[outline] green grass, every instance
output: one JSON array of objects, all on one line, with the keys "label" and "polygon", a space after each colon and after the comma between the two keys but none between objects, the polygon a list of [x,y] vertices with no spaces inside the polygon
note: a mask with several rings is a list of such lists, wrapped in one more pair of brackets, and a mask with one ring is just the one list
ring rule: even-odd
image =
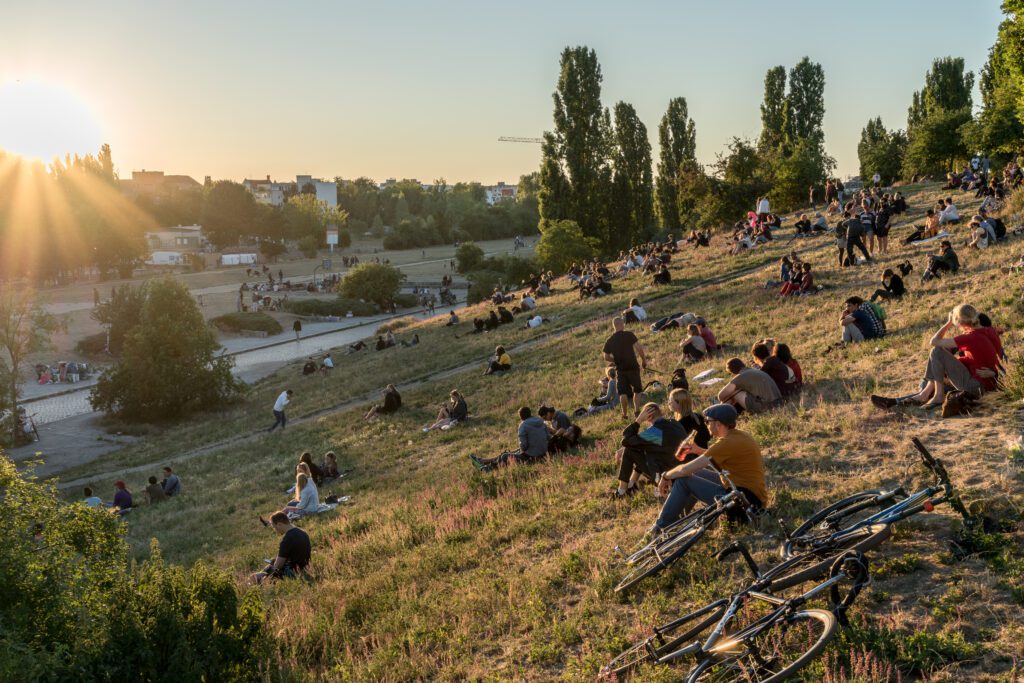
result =
[{"label": "green grass", "polygon": [[[534,332],[504,327],[497,333],[471,335],[467,321],[453,331],[440,321],[419,321],[402,327],[401,335],[421,334],[419,347],[343,356],[332,376],[301,378],[294,364],[254,386],[242,405],[170,430],[64,476],[82,476],[150,462],[154,475],[164,460],[203,444],[269,425],[269,405],[284,385],[296,389],[293,418],[364,396],[390,382],[401,383],[471,362],[473,368],[419,383],[403,391],[405,408],[393,417],[369,425],[360,420],[362,404],[180,463],[186,494],[159,507],[138,509],[129,519],[129,539],[142,557],[155,536],[168,560],[185,563],[204,558],[243,577],[274,551],[275,539],[254,521],[283,504],[299,452],[334,450],[352,475],[327,489],[353,498],[334,514],[302,521],[313,538],[316,590],[290,583],[266,589],[279,650],[275,665],[296,679],[375,680],[579,680],[592,677],[623,645],[645,635],[650,627],[733,590],[746,574],[739,561],[718,566],[710,555],[738,535],[765,564],[777,557],[777,531],[713,529],[688,559],[623,598],[612,591],[619,574],[612,549],[635,541],[657,513],[656,503],[642,495],[620,505],[604,498],[615,476],[612,455],[624,422],[613,410],[581,421],[589,444],[578,452],[540,465],[480,474],[468,463],[467,454],[491,455],[514,444],[517,407],[547,403],[569,411],[596,395],[608,322],[589,319],[622,309],[633,295],[646,301],[663,292],[635,278],[619,281],[606,299],[580,303],[562,284],[540,307],[551,322]],[[912,275],[908,297],[887,307],[891,337],[824,356],[823,349],[838,338],[838,306],[848,295],[872,292],[883,269],[909,253],[920,270],[925,248],[892,247],[893,255],[874,266],[836,270],[832,241],[782,242],[740,259],[723,256],[720,241],[709,251],[687,252],[673,262],[674,294],[649,306],[652,317],[686,309],[706,315],[730,355],[749,356],[749,344],[766,335],[788,343],[804,368],[806,388],[799,402],[740,423],[761,441],[769,473],[773,513],[793,523],[829,502],[856,491],[903,482],[910,488],[930,481],[917,466],[908,437],[919,436],[945,461],[955,482],[970,490],[1022,501],[1021,480],[1007,475],[1006,441],[1021,427],[1005,396],[987,396],[981,410],[970,417],[942,421],[918,411],[880,413],[866,403],[868,393],[909,392],[920,378],[928,338],[956,303],[971,301],[1019,340],[1020,320],[1013,307],[1022,276],[1004,277],[997,269],[1021,251],[1019,243],[963,256],[963,273],[923,285]],[[949,508],[904,524],[891,542],[893,560],[873,558],[887,578],[874,600],[861,599],[856,635],[832,648],[807,680],[824,680],[842,666],[859,666],[869,676],[892,667],[911,679],[943,670],[953,680],[996,681],[1012,672],[1012,658],[1024,656],[1015,587],[1020,585],[1016,555],[999,564],[981,556],[950,564],[936,562],[957,524]],[[722,284],[690,290],[693,282],[750,266],[766,266],[791,247],[808,249],[826,293],[782,301],[760,286],[774,275],[774,265]],[[451,387],[466,394],[474,420],[449,432],[421,434]],[[660,371],[677,366],[679,334],[642,331],[638,333]],[[512,354],[515,370],[501,378],[481,376],[483,362],[496,343],[513,346],[558,332]],[[928,188],[910,197],[915,218],[940,195]],[[710,367],[723,368],[724,358],[690,366],[690,376]],[[715,389],[694,388],[700,408],[707,405]],[[679,672],[650,672],[643,680],[671,680]],[[1020,547],[1022,533],[1011,529],[1000,537]],[[488,309],[481,304],[460,316],[466,321]],[[128,478],[138,489],[148,471]]]}]

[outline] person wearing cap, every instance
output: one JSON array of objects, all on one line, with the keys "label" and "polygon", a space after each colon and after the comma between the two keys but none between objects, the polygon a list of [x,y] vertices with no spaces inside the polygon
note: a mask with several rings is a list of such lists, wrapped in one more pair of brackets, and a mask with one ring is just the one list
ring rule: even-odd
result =
[{"label": "person wearing cap", "polygon": [[733,376],[729,383],[718,393],[718,400],[725,404],[744,409],[753,414],[764,412],[780,404],[782,400],[782,395],[776,383],[768,374],[757,368],[748,368],[741,359],[735,357],[728,360],[726,365],[727,369]]},{"label": "person wearing cap", "polygon": [[651,531],[657,534],[690,510],[700,501],[707,505],[728,492],[729,488],[720,475],[719,471],[727,471],[730,479],[756,509],[764,507],[768,499],[763,460],[759,445],[749,433],[736,429],[737,411],[732,405],[718,404],[703,410],[705,421],[714,440],[707,449],[691,443],[682,449],[684,455],[695,454],[699,456],[663,473],[658,490],[668,496]]},{"label": "person wearing cap", "polygon": [[133,505],[133,501],[131,493],[127,488],[124,480],[118,480],[114,482],[115,490],[112,506],[117,510],[118,514],[122,514],[131,509]]}]

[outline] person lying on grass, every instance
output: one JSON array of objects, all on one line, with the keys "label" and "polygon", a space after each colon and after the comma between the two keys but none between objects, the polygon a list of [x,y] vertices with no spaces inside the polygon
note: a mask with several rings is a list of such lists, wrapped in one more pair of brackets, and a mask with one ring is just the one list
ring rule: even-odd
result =
[{"label": "person lying on grass", "polygon": [[716,498],[730,491],[718,471],[727,471],[731,480],[754,508],[764,508],[768,498],[763,461],[759,445],[751,435],[735,428],[738,414],[733,405],[719,404],[705,409],[703,415],[714,440],[707,449],[695,444],[684,445],[681,453],[685,456],[696,455],[697,457],[666,471],[659,482],[659,492],[667,497],[658,518],[650,531],[656,536],[681,516],[690,512],[698,501],[710,506]]},{"label": "person lying on grass", "polygon": [[468,415],[468,406],[462,394],[458,390],[452,389],[449,395],[449,400],[440,408],[435,422],[423,428],[424,433],[437,429],[447,429],[453,426],[459,422],[466,419]]},{"label": "person lying on grass", "polygon": [[[977,399],[983,392],[995,389],[999,366],[999,354],[993,336],[998,342],[998,333],[994,328],[981,326],[977,310],[969,304],[961,304],[953,309],[944,325],[937,330],[929,342],[931,348],[923,377],[923,385],[919,392],[899,397],[871,396],[871,403],[882,408],[891,408],[903,405],[921,405],[928,408],[941,406],[947,392],[952,389],[966,393]],[[951,337],[946,336],[959,328],[961,334]]]},{"label": "person lying on grass", "polygon": [[726,368],[733,376],[729,382],[718,394],[718,400],[724,404],[728,404],[755,414],[765,412],[781,404],[783,398],[775,381],[768,374],[757,368],[748,368],[740,358],[729,358],[726,364]]},{"label": "person lying on grass", "polygon": [[549,435],[548,428],[543,419],[537,416],[533,416],[530,407],[524,406],[519,409],[520,423],[518,427],[517,434],[519,449],[515,451],[506,451],[493,458],[480,458],[470,453],[469,457],[477,468],[487,471],[496,467],[506,465],[511,460],[522,463],[530,463],[535,462],[544,457],[548,452]]},{"label": "person lying on grass", "polygon": [[383,403],[373,405],[370,409],[364,416],[364,420],[371,421],[378,419],[381,414],[390,414],[395,412],[401,408],[402,402],[401,396],[394,384],[388,384],[382,393]]},{"label": "person lying on grass", "polygon": [[308,534],[303,530],[293,525],[286,511],[274,512],[268,523],[260,517],[261,522],[266,526],[272,527],[275,532],[282,537],[276,559],[261,572],[253,574],[251,578],[254,583],[259,584],[267,578],[293,578],[305,571],[310,561],[311,551],[311,544]]}]

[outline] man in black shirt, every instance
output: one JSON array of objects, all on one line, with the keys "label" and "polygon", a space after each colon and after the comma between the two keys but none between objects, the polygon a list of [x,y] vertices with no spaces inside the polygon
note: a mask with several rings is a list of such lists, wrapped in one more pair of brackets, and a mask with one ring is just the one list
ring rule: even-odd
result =
[{"label": "man in black shirt", "polygon": [[754,359],[760,370],[769,375],[777,386],[783,398],[789,397],[796,392],[795,376],[787,365],[776,356],[772,355],[766,343],[758,343],[753,345],[751,352]]},{"label": "man in black shirt", "polygon": [[259,583],[268,577],[283,578],[294,578],[309,565],[311,553],[311,544],[308,534],[300,528],[293,526],[286,512],[280,510],[271,516],[269,524],[277,534],[282,536],[280,543],[277,558],[263,571],[253,575],[254,582]]},{"label": "man in black shirt", "polygon": [[603,348],[604,359],[615,365],[618,379],[618,390],[623,417],[628,418],[627,409],[631,397],[634,405],[634,415],[638,415],[643,401],[643,386],[641,376],[641,369],[647,369],[645,350],[633,333],[624,329],[624,319],[616,316],[612,321],[614,332],[607,340]]}]

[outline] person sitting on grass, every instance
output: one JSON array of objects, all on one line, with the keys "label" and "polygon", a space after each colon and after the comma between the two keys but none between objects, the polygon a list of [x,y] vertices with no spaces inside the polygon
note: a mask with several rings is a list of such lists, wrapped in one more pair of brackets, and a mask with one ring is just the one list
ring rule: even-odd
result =
[{"label": "person sitting on grass", "polygon": [[[977,310],[969,304],[961,304],[953,309],[944,325],[938,329],[929,342],[931,348],[923,378],[923,387],[916,393],[900,397],[871,396],[871,403],[882,408],[891,408],[903,405],[921,405],[928,408],[941,406],[949,387],[970,395],[975,399],[980,398],[982,392],[996,389],[999,364],[998,352],[991,339],[991,333],[982,330]],[[962,332],[959,336],[946,337],[957,328]]]},{"label": "person sitting on grass", "polygon": [[844,303],[840,324],[842,331],[842,343],[858,343],[866,340],[884,337],[886,332],[884,321],[878,318],[872,306],[859,297],[854,296],[848,298]]},{"label": "person sitting on grass", "polygon": [[819,290],[814,281],[814,275],[810,262],[805,262],[801,263],[802,275],[799,290],[794,294],[801,295],[808,295],[816,293]]},{"label": "person sitting on grass", "polygon": [[882,288],[876,289],[870,298],[871,302],[882,300],[886,301],[900,299],[907,292],[902,278],[890,268],[886,268],[882,274]]},{"label": "person sitting on grass", "polygon": [[543,419],[537,416],[533,416],[529,407],[523,406],[519,410],[520,423],[517,432],[519,449],[515,451],[507,451],[494,458],[480,458],[472,454],[469,456],[475,466],[482,470],[487,471],[507,464],[511,460],[521,463],[533,463],[547,455],[549,438],[548,428]]},{"label": "person sitting on grass", "polygon": [[335,366],[332,358],[330,352],[327,352],[324,356],[321,362],[319,369],[322,375],[326,376],[333,370]]},{"label": "person sitting on grass", "polygon": [[308,376],[312,375],[316,373],[318,369],[317,363],[311,358],[308,358],[304,363],[302,370],[303,376]]},{"label": "person sitting on grass", "polygon": [[500,324],[508,324],[514,322],[514,316],[512,312],[508,310],[505,306],[499,306],[498,309],[499,320]]},{"label": "person sitting on grass", "polygon": [[666,285],[671,284],[671,274],[666,264],[662,264],[657,273],[655,273],[653,280],[653,284],[658,285]]},{"label": "person sitting on grass", "polygon": [[958,224],[960,219],[957,208],[954,204],[952,197],[947,197],[943,203],[940,199],[941,210],[939,214],[939,224],[944,225],[948,224],[953,225]]},{"label": "person sitting on grass", "polygon": [[779,294],[781,296],[787,296],[795,294],[800,291],[804,275],[802,264],[797,264],[788,275],[788,278],[782,284]]},{"label": "person sitting on grass", "polygon": [[960,264],[958,256],[954,250],[949,240],[943,240],[940,244],[940,248],[938,253],[929,255],[929,262],[925,271],[922,275],[922,283],[935,278],[940,278],[944,272],[955,273],[959,270]]},{"label": "person sitting on grass", "polygon": [[462,394],[457,390],[452,389],[449,395],[449,400],[440,409],[435,422],[423,428],[424,433],[437,429],[447,430],[459,422],[465,420],[468,416],[468,406]]},{"label": "person sitting on grass", "polygon": [[97,496],[95,496],[93,490],[89,487],[84,487],[83,492],[83,498],[82,503],[91,508],[96,507],[101,507],[103,504],[101,499]]},{"label": "person sitting on grass", "polygon": [[327,451],[324,456],[324,460],[320,466],[320,468],[324,481],[332,480],[338,478],[340,475],[338,466],[337,457],[334,451]]},{"label": "person sitting on grass", "polygon": [[127,514],[131,509],[133,505],[133,500],[131,492],[127,488],[124,480],[117,480],[115,483],[115,490],[112,505],[116,514],[121,515]]},{"label": "person sitting on grass", "polygon": [[700,331],[701,336],[704,338],[708,354],[712,354],[718,352],[719,346],[716,337],[704,318],[698,316],[694,321],[697,325]]},{"label": "person sitting on grass", "polygon": [[796,236],[801,236],[809,234],[811,230],[811,223],[807,214],[801,214],[799,218],[794,225]]},{"label": "person sitting on grass", "polygon": [[163,472],[163,478],[160,482],[160,486],[167,497],[173,497],[180,494],[182,487],[180,479],[172,470],[171,466],[164,466],[162,470]]},{"label": "person sitting on grass", "polygon": [[795,374],[789,366],[771,352],[767,344],[760,342],[752,346],[751,354],[757,367],[774,381],[784,401],[797,393],[797,387]]},{"label": "person sitting on grass", "polygon": [[294,516],[303,516],[317,513],[319,508],[318,490],[311,476],[301,472],[296,475],[295,491],[298,493],[296,499],[289,501],[283,509],[286,512]]},{"label": "person sitting on grass", "polygon": [[320,467],[313,462],[311,453],[308,451],[304,451],[300,456],[299,463],[307,465],[309,475],[312,479],[314,484],[319,487],[323,483],[324,475]]},{"label": "person sitting on grass", "polygon": [[459,325],[459,319],[455,311],[455,310],[450,311],[448,319],[445,326],[449,327]]},{"label": "person sitting on grass", "polygon": [[757,368],[748,368],[741,359],[734,357],[727,361],[726,368],[733,376],[718,394],[718,401],[747,411],[752,414],[762,413],[772,409],[782,403],[782,395],[775,381],[768,374]]},{"label": "person sitting on grass", "polygon": [[702,335],[699,326],[694,323],[687,326],[687,336],[682,339],[678,346],[682,349],[683,354],[680,361],[698,362],[706,357],[708,352],[707,343]]},{"label": "person sitting on grass", "polygon": [[983,225],[977,216],[968,224],[970,240],[967,245],[968,248],[972,248],[980,250],[985,249],[994,242],[990,235],[987,225]]},{"label": "person sitting on grass", "polygon": [[349,345],[349,353],[357,352],[367,348],[367,344],[361,340],[356,343]]},{"label": "person sitting on grass", "polygon": [[727,471],[730,479],[745,496],[751,507],[761,510],[768,503],[768,496],[764,467],[760,446],[749,433],[736,429],[738,413],[733,406],[726,404],[710,406],[703,413],[709,430],[715,439],[707,449],[695,444],[686,445],[681,454],[686,458],[695,453],[697,457],[674,467],[664,473],[659,484],[659,492],[667,498],[650,533],[657,535],[695,507],[697,501],[708,505],[731,490],[718,472]]},{"label": "person sitting on grass", "polygon": [[387,345],[384,339],[381,335],[378,335],[375,345],[375,351],[381,351],[387,348]]},{"label": "person sitting on grass", "polygon": [[[694,404],[692,396],[687,389],[677,388],[669,392],[668,405],[673,414],[675,420],[682,425],[687,435],[684,439],[681,449],[690,441],[705,449],[710,442],[711,436],[702,413],[694,411]],[[680,453],[677,449],[676,459],[681,460]]]},{"label": "person sitting on grass", "polygon": [[652,402],[644,405],[634,421],[623,430],[619,449],[616,454],[619,465],[617,488],[612,492],[612,497],[617,499],[636,493],[641,475],[653,482],[658,475],[676,465],[675,453],[687,436],[687,432],[681,423],[665,416],[658,404]]},{"label": "person sitting on grass", "polygon": [[148,504],[153,504],[165,501],[167,497],[154,475],[148,478],[148,484],[145,489]]},{"label": "person sitting on grass", "polygon": [[308,534],[303,530],[293,525],[286,511],[282,510],[271,515],[269,522],[260,517],[260,522],[265,526],[272,527],[275,532],[282,537],[276,558],[265,570],[252,575],[252,581],[257,584],[268,578],[294,578],[305,571],[310,562],[311,552],[311,544]]},{"label": "person sitting on grass", "polygon": [[500,345],[495,348],[494,354],[490,360],[484,375],[489,375],[501,372],[506,372],[510,370],[512,366],[512,361],[509,355],[503,346]]},{"label": "person sitting on grass", "polygon": [[562,411],[558,411],[554,407],[542,405],[538,410],[538,415],[546,422],[549,432],[548,452],[554,454],[568,451],[577,446],[582,435],[582,429],[573,423],[567,414]]},{"label": "person sitting on grass", "polygon": [[394,384],[388,384],[382,393],[383,403],[373,405],[370,409],[364,416],[364,420],[371,421],[378,419],[381,414],[390,414],[395,412],[401,408],[402,402],[401,396]]},{"label": "person sitting on grass", "polygon": [[787,344],[777,343],[772,350],[772,354],[776,357],[790,369],[792,373],[792,382],[793,386],[790,393],[795,394],[801,392],[803,381],[802,368],[793,356],[791,351]]},{"label": "person sitting on grass", "polygon": [[619,403],[619,397],[617,387],[617,374],[614,366],[609,366],[605,368],[605,373],[600,382],[601,390],[601,394],[593,399],[589,407],[584,409],[579,409],[576,414],[578,415],[582,414],[591,415],[601,411],[613,408]]},{"label": "person sitting on grass", "polygon": [[642,322],[647,319],[647,314],[644,308],[639,303],[638,298],[632,298],[629,307],[622,311],[621,315],[626,323],[633,323]]}]

